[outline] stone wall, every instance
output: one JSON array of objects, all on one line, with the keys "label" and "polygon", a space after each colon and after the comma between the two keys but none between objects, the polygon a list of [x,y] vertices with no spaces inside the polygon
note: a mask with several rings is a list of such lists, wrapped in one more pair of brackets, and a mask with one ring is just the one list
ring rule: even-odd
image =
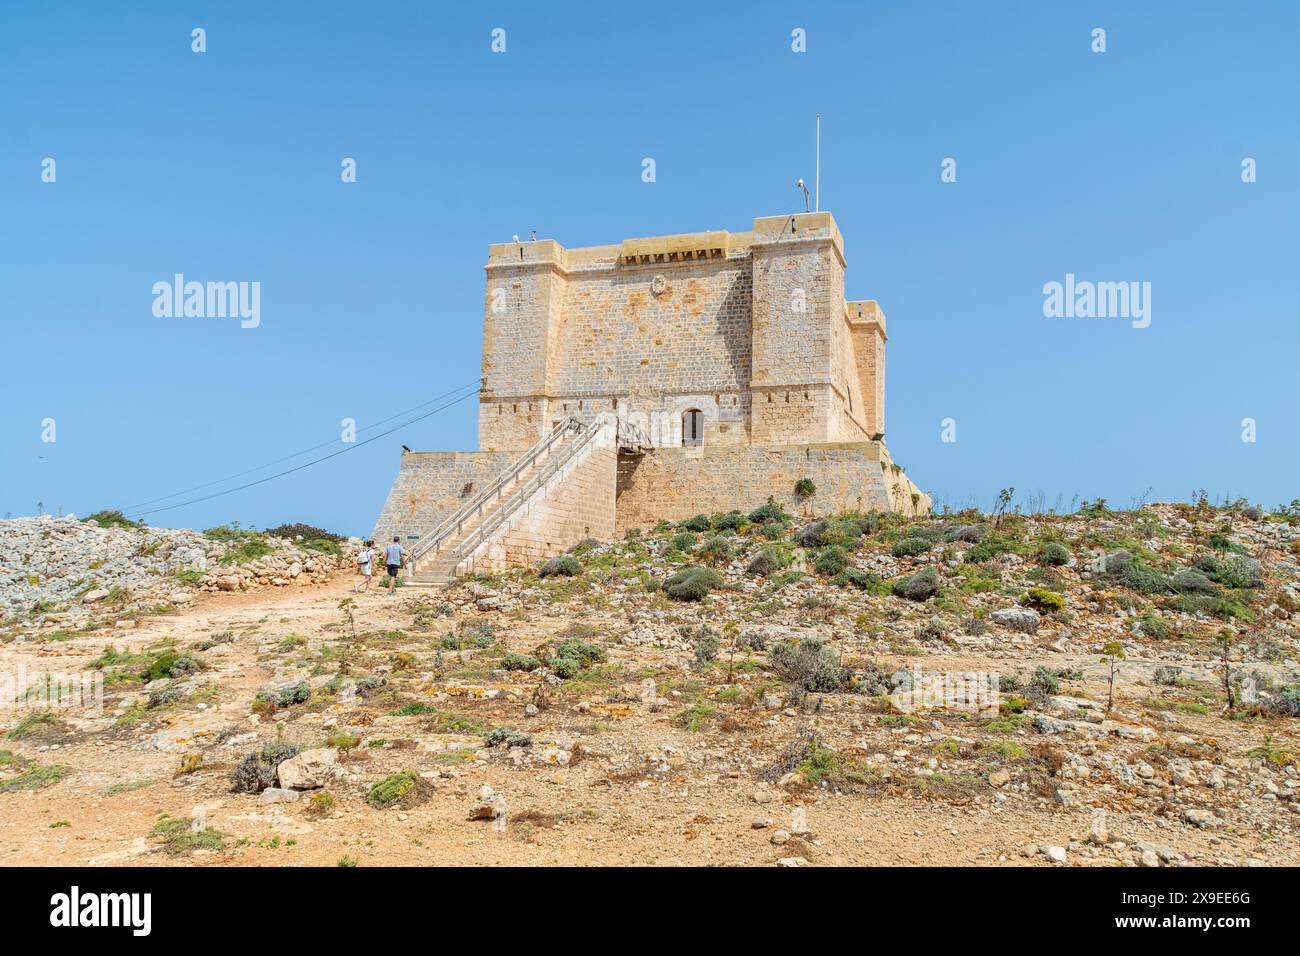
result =
[{"label": "stone wall", "polygon": [[515,564],[534,565],[542,559],[562,553],[586,537],[608,542],[615,536],[615,491],[617,450],[613,443],[597,441],[552,478],[509,518],[507,531],[495,536],[458,569],[460,573],[496,571]]},{"label": "stone wall", "polygon": [[419,537],[431,530],[441,521],[490,484],[511,464],[520,457],[520,452],[436,452],[403,454],[398,472],[372,535],[379,544],[387,543],[397,534],[409,549],[412,536]]},{"label": "stone wall", "polygon": [[[704,413],[706,443],[773,445],[867,440],[874,431],[872,417],[882,408],[883,392],[870,377],[883,371],[883,337],[869,341],[858,334],[845,305],[843,239],[830,213],[823,212],[758,218],[751,233],[708,232],[625,240],[619,245],[567,249],[552,240],[499,244],[489,247],[484,327],[483,386],[480,396],[480,447],[525,450],[567,415],[589,422],[600,412],[614,411],[641,427],[659,447],[681,446],[681,413],[694,407]],[[868,356],[855,354],[860,341],[873,348]]]},{"label": "stone wall", "polygon": [[[764,502],[769,495],[794,514],[824,514],[850,510],[900,510],[910,513],[912,485],[905,475],[895,474],[880,445],[868,442],[771,447],[719,447],[659,449],[641,456],[619,456],[616,506],[618,531],[651,527],[661,520],[681,520],[700,513],[709,514],[737,509],[748,512]],[[818,489],[815,496],[804,501],[794,496],[794,483],[804,477],[811,478]],[[892,501],[890,486],[896,482],[904,492]],[[929,499],[922,497],[918,507],[928,509]]]}]

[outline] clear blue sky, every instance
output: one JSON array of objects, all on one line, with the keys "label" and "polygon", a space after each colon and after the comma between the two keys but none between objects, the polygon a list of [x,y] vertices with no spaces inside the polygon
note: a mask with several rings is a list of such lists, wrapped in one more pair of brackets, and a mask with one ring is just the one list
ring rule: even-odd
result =
[{"label": "clear blue sky", "polygon": [[[486,244],[530,231],[572,246],[708,228],[748,229],[753,217],[799,209],[794,180],[813,177],[813,113],[823,113],[822,200],[846,235],[849,298],[878,298],[889,317],[887,432],[892,455],[940,502],[988,507],[1004,485],[1047,496],[1186,498],[1198,487],[1271,505],[1300,495],[1296,307],[1300,299],[1300,5],[1289,2],[1162,3],[890,2],[846,4],[6,3],[0,6],[0,514],[126,507],[226,476],[338,437],[342,417],[365,426],[479,377]],[[302,520],[352,534],[368,532],[396,471],[400,443],[422,450],[476,448],[473,400],[316,467],[233,495],[151,516],[151,523],[203,527],[231,519],[257,526]],[[241,330],[235,320],[155,318],[151,285],[178,272],[195,279],[261,281],[261,327]],[[1044,318],[1042,286],[1069,273],[1088,280],[1152,282],[1152,325],[1139,331],[1122,319]],[[340,183],[342,157],[357,158],[358,183]],[[958,182],[940,183],[942,158],[958,160]],[[208,52],[190,52],[190,30],[206,28]],[[1257,159],[1258,183],[1241,183],[1242,158]],[[1091,53],[1090,30],[1106,28],[1108,52]],[[492,28],[506,29],[507,53],[490,52]],[[641,182],[642,158],[657,160],[657,183]],[[57,182],[41,183],[42,158],[57,160]],[[957,443],[941,442],[942,419],[957,419]],[[793,28],[807,30],[807,53],[791,52]],[[56,419],[57,442],[42,443],[42,419]],[[1257,420],[1257,442],[1240,441],[1245,417]]]}]

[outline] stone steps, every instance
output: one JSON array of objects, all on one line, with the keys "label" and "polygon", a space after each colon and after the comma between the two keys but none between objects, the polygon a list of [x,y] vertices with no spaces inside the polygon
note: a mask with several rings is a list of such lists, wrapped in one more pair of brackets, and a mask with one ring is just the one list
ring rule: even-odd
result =
[{"label": "stone steps", "polygon": [[[459,553],[460,545],[485,523],[491,520],[504,508],[512,505],[513,495],[508,490],[465,522],[456,534],[445,541],[439,554],[431,558],[417,559],[414,570],[407,577],[413,583],[425,585],[440,585],[453,583],[457,580],[456,569],[467,557]],[[538,473],[552,467],[567,456],[577,438],[576,434],[569,434],[562,439],[546,457],[538,459],[520,472],[511,486],[510,490],[521,488]]]}]

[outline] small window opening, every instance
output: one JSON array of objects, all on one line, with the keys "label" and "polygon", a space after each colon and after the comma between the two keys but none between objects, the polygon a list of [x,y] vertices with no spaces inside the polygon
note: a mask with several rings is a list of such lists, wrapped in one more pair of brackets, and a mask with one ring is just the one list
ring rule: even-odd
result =
[{"label": "small window opening", "polygon": [[702,411],[697,409],[690,409],[683,413],[682,420],[682,446],[687,447],[698,447],[703,445],[704,431],[704,416]]}]

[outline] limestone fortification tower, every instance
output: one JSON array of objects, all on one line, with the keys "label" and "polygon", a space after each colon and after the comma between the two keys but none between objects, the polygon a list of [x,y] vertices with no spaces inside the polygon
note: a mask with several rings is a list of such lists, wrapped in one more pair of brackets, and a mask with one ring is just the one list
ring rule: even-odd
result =
[{"label": "limestone fortification tower", "polygon": [[[489,245],[479,417],[479,452],[407,453],[374,532],[380,540],[400,534],[416,556],[419,575],[435,578],[553,555],[586,537],[607,538],[666,519],[755,507],[771,496],[790,509],[928,511],[930,500],[891,462],[884,445],[885,315],[874,300],[844,300],[844,240],[829,212],[756,218],[749,233],[714,231],[628,240],[614,245],[567,249],[552,240]],[[817,494],[802,502],[793,489],[799,479],[812,478]]]}]

